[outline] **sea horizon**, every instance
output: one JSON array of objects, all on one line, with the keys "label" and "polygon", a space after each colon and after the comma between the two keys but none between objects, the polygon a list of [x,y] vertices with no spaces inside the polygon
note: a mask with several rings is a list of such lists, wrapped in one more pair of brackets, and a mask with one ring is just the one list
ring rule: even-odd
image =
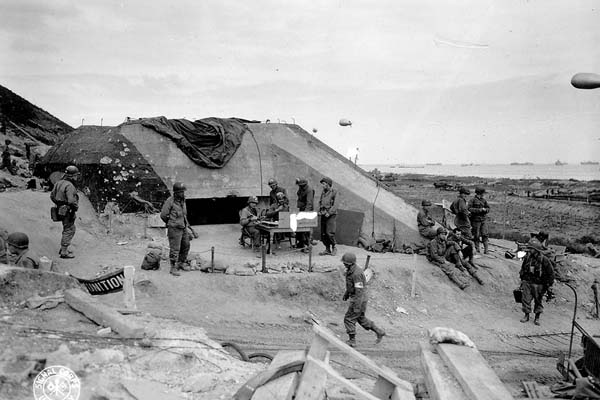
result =
[{"label": "sea horizon", "polygon": [[468,177],[522,179],[541,179],[564,180],[574,179],[580,181],[589,181],[600,180],[600,164],[568,164],[556,165],[555,163],[549,164],[518,163],[506,164],[478,164],[474,163],[466,164],[445,164],[441,163],[411,164],[396,163],[392,164],[359,164],[360,167],[368,172],[376,168],[382,173],[413,174]]}]

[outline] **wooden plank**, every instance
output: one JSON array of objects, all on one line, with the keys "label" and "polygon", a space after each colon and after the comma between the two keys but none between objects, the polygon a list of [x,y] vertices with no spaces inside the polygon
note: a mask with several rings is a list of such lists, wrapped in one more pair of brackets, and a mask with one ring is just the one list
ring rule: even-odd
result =
[{"label": "wooden plank", "polygon": [[295,400],[323,400],[325,397],[325,389],[327,377],[327,374],[324,374],[321,368],[313,362],[308,362],[309,358],[312,360],[317,360],[321,363],[327,365],[329,361],[329,352],[326,352],[324,359],[320,360],[314,357],[310,356],[310,351],[303,369],[295,396]]},{"label": "wooden plank", "polygon": [[420,343],[421,363],[424,372],[427,389],[430,399],[435,400],[464,400],[466,396],[457,381],[452,375],[441,359],[439,355],[433,353],[433,347],[428,343]]},{"label": "wooden plank", "polygon": [[436,345],[439,354],[454,376],[461,385],[468,399],[475,400],[514,400],[512,396],[478,351],[477,349],[469,347],[446,343]]},{"label": "wooden plank", "polygon": [[140,338],[144,337],[146,333],[144,328],[133,321],[122,315],[116,310],[102,303],[97,299],[79,289],[70,289],[65,291],[64,297],[68,305],[74,309],[84,314],[93,321],[102,326],[109,327],[123,337],[132,338]]},{"label": "wooden plank", "polygon": [[[299,372],[295,372],[283,376],[270,382],[256,389],[252,397],[252,400],[290,400],[293,398],[299,379]],[[305,360],[306,356],[305,351],[291,350],[284,350],[278,352],[270,364],[268,369],[275,369],[296,360]]]},{"label": "wooden plank", "polygon": [[135,297],[134,284],[134,266],[124,266],[124,279],[123,283],[124,297],[124,304],[126,309],[131,310],[135,310],[137,309]]},{"label": "wooden plank", "polygon": [[[320,360],[307,356],[307,364],[316,369],[320,375],[330,376],[343,386],[364,400],[381,400],[381,399],[365,391],[354,384],[345,378],[336,371],[328,364]],[[298,400],[303,400],[305,398],[297,397]]]},{"label": "wooden plank", "polygon": [[368,367],[379,376],[384,378],[395,386],[411,393],[413,393],[412,384],[397,377],[397,375],[390,369],[384,366],[382,367],[378,365],[369,358],[349,346],[338,338],[329,330],[321,326],[314,324],[313,329],[318,337],[319,336],[325,339],[331,344]]}]

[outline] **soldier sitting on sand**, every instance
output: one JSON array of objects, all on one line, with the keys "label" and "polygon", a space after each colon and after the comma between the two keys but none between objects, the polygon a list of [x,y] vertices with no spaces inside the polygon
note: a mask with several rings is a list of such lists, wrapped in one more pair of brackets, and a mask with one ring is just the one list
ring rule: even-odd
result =
[{"label": "soldier sitting on sand", "polygon": [[421,205],[422,206],[417,215],[417,222],[418,228],[420,235],[430,240],[434,239],[437,235],[437,231],[434,227],[436,223],[434,219],[430,216],[429,211],[432,205],[431,201],[427,200],[422,200]]},{"label": "soldier sitting on sand", "polygon": [[[437,230],[437,235],[428,245],[427,259],[432,263],[438,266],[448,277],[452,281],[458,285],[460,289],[464,290],[469,284],[466,277],[453,265],[446,261],[446,257],[448,248],[448,244],[446,240],[446,236],[447,232],[445,228],[439,227]],[[451,243],[450,246],[455,246],[455,243]]]},{"label": "soldier sitting on sand", "polygon": [[473,262],[473,254],[474,242],[464,237],[460,229],[454,228],[447,238],[447,247],[446,260],[447,260],[455,264],[456,268],[464,272],[467,271],[479,284],[483,285],[484,283],[482,279],[478,276],[477,270]]}]

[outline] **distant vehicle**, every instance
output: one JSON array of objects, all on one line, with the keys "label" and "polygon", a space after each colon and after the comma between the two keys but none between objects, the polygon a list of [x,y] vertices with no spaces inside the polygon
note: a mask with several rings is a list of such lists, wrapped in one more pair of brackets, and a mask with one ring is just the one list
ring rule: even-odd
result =
[{"label": "distant vehicle", "polygon": [[594,161],[586,161],[579,163],[582,165],[599,165],[600,163],[600,162]]},{"label": "distant vehicle", "polygon": [[555,163],[556,166],[560,166],[567,165],[567,163],[563,162],[562,162],[559,160],[558,159]]}]

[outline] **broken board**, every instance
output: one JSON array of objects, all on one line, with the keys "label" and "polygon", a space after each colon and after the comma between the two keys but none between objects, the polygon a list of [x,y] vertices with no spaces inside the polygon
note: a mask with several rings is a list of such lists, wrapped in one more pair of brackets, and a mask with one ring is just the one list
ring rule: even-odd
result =
[{"label": "broken board", "polygon": [[462,400],[467,398],[459,383],[454,377],[448,368],[438,354],[434,352],[434,348],[428,343],[420,343],[421,357],[421,364],[424,371],[426,385],[429,396],[432,400]]},{"label": "broken board", "polygon": [[466,398],[472,400],[514,400],[510,393],[481,355],[477,349],[459,345],[443,343],[435,346],[439,355],[454,376],[458,381],[467,396]]}]

